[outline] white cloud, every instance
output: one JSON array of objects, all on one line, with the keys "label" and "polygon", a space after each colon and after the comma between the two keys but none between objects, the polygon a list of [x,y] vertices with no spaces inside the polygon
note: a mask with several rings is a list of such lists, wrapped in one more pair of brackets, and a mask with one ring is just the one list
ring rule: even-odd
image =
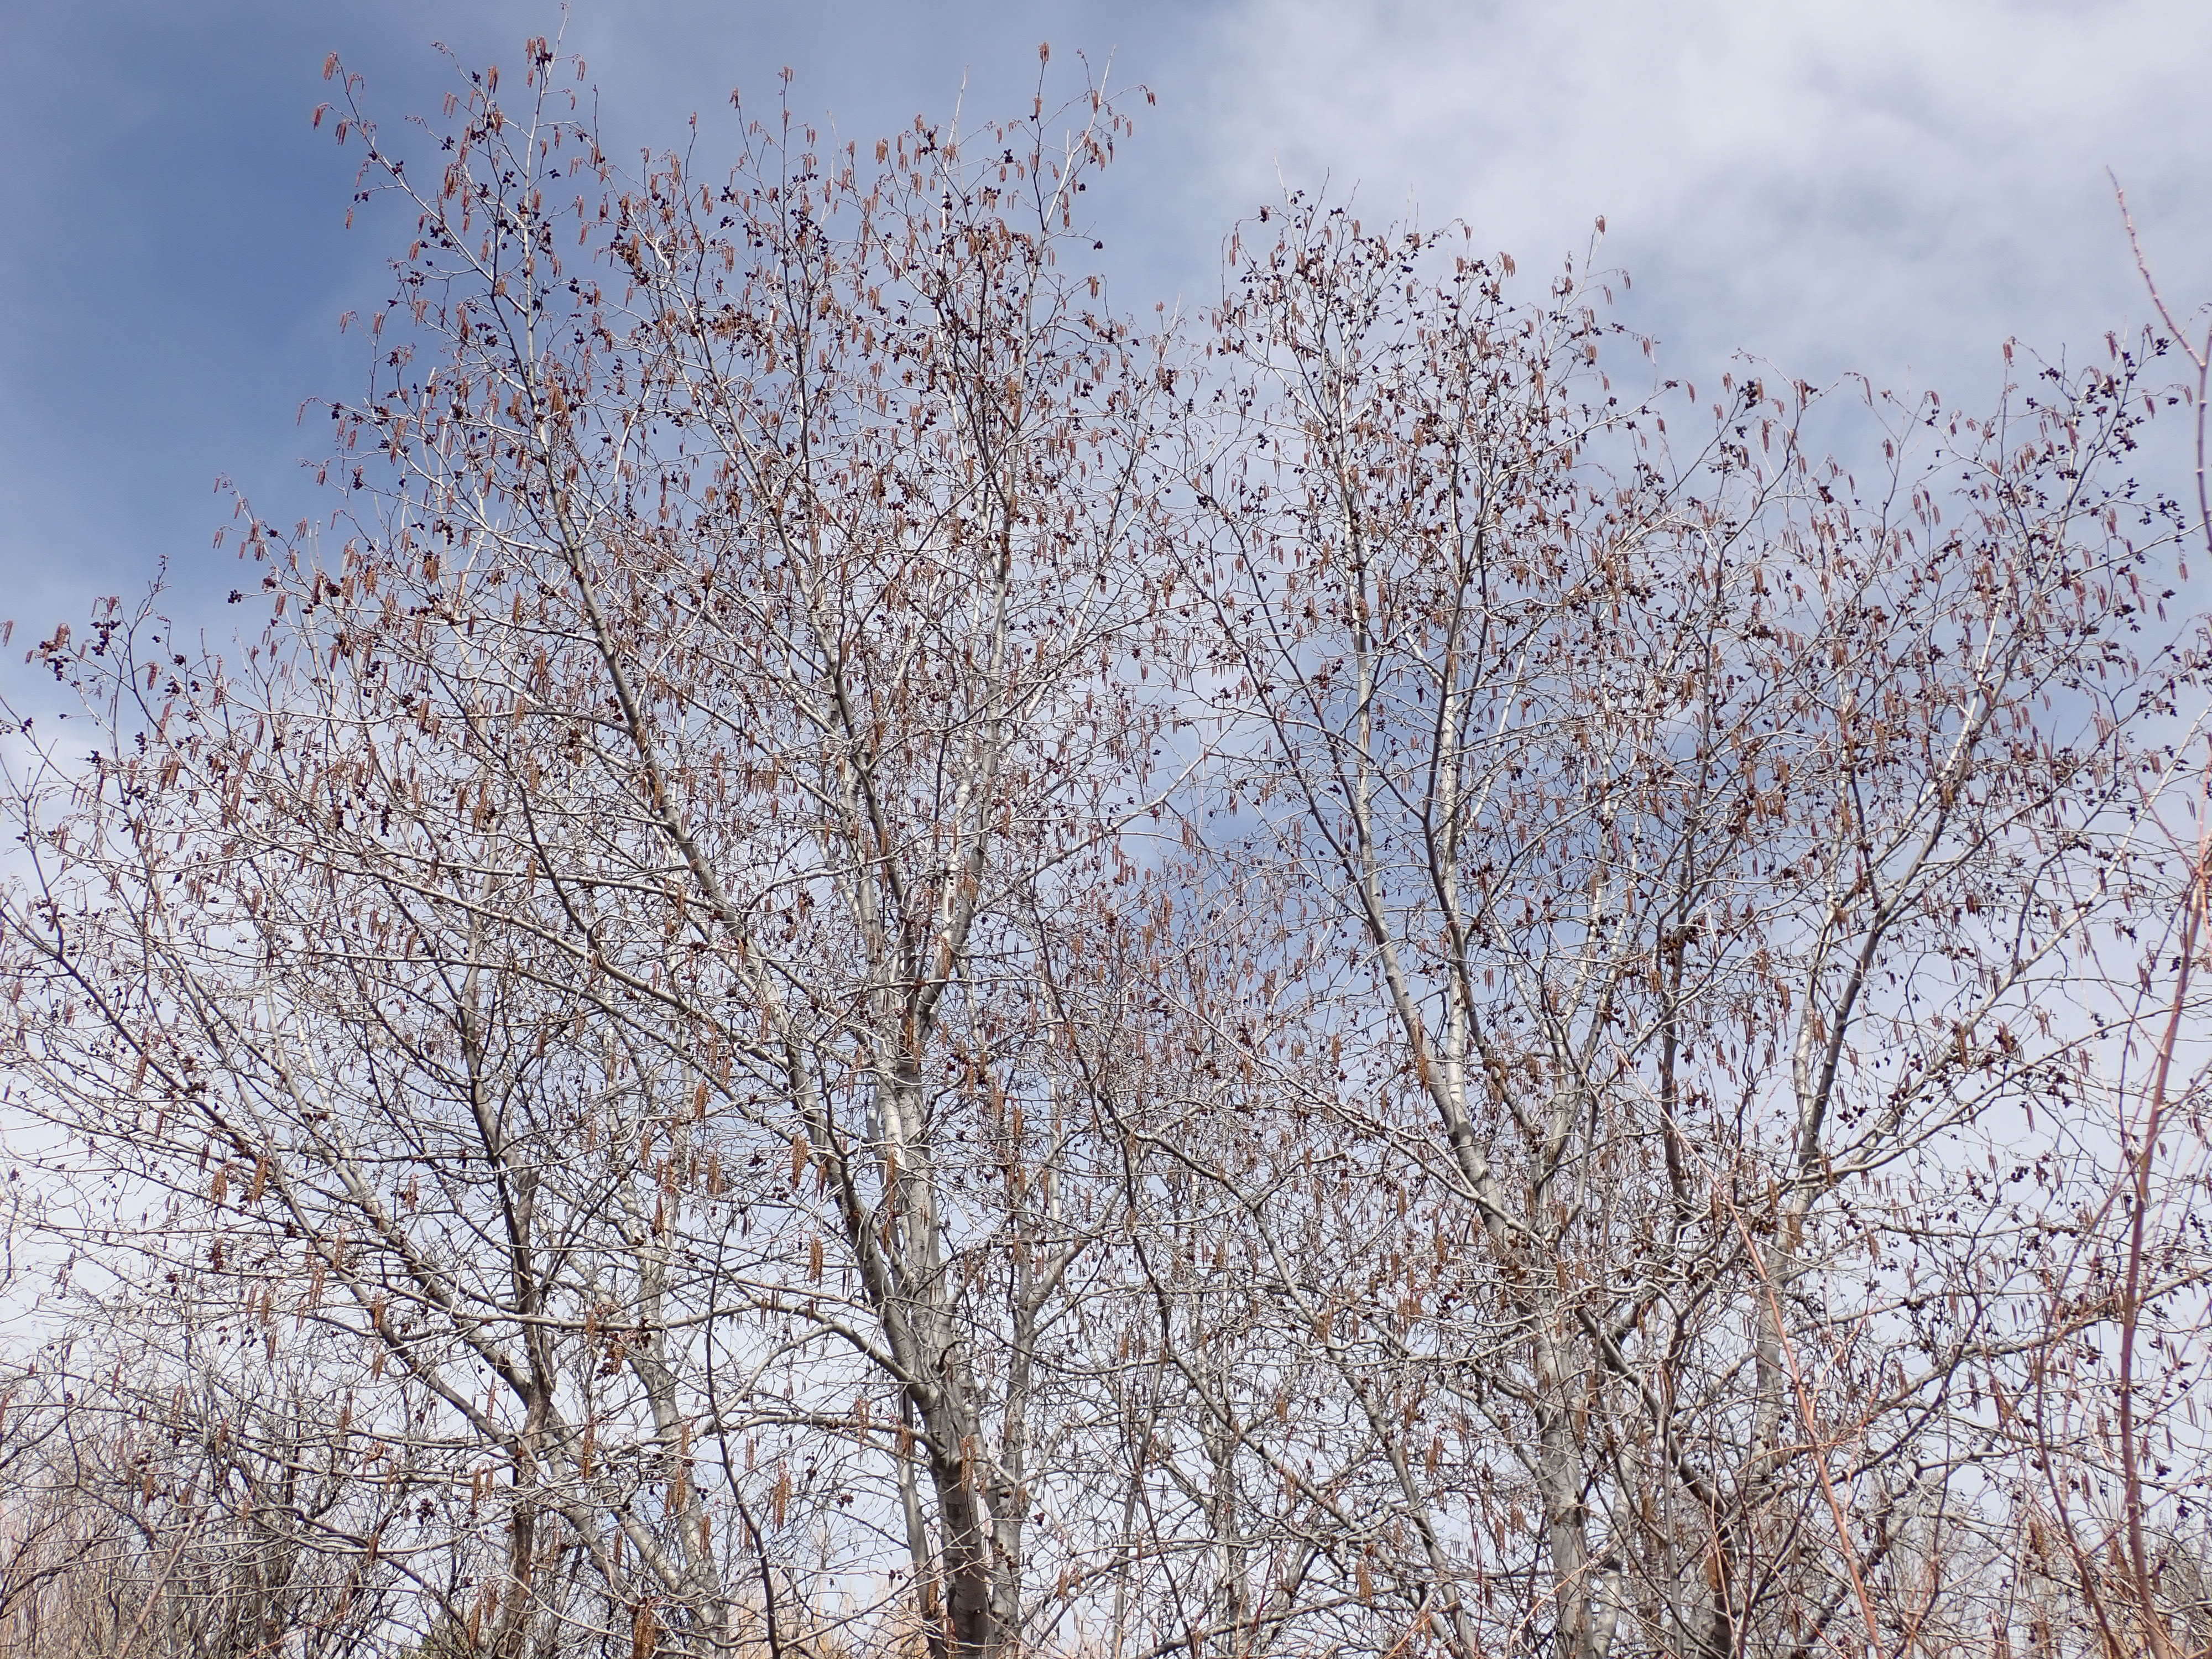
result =
[{"label": "white cloud", "polygon": [[1988,386],[2004,336],[2099,348],[2105,328],[2144,315],[2103,170],[2111,165],[2129,185],[2166,282],[2191,297],[2212,294],[2212,230],[2202,210],[2212,85],[2212,8],[2161,0],[2057,5],[2002,0],[1590,0],[1579,4],[1436,0],[1243,0],[1213,25],[1206,165],[1223,198],[1263,199],[1279,164],[1290,182],[1350,187],[1377,217],[1417,204],[1424,221],[1465,216],[1481,242],[1547,266],[1608,216],[1607,259],[1628,266],[1644,291],[1635,313],[1693,362],[1741,343],[1813,376],[1850,366]]}]

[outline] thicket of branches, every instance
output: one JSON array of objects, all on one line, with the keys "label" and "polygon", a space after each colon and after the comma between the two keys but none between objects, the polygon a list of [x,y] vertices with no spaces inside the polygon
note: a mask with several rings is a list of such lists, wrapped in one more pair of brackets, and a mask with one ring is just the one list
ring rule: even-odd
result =
[{"label": "thicket of branches", "polygon": [[[1810,388],[1744,363],[1698,387],[1658,379],[1589,260],[1534,281],[1455,228],[1425,234],[1294,197],[1241,226],[1209,316],[1144,329],[1109,303],[1084,210],[1127,118],[1103,92],[972,133],[921,125],[864,150],[783,118],[751,125],[727,176],[674,155],[624,182],[536,41],[514,97],[473,75],[410,169],[338,79],[337,137],[367,147],[363,187],[415,217],[367,395],[331,409],[333,518],[289,535],[240,508],[249,635],[216,649],[183,637],[156,595],[35,643],[74,714],[12,709],[0,979],[24,1329],[0,1387],[0,1652],[27,1655],[975,1656],[2128,1654],[2212,1649],[2205,1443],[2204,670],[2203,356],[2169,317],[2084,368],[2030,362],[1990,411]],[[2196,477],[2136,477],[2153,418],[2196,434]],[[1808,422],[1853,409],[1859,475],[1810,451]]]}]

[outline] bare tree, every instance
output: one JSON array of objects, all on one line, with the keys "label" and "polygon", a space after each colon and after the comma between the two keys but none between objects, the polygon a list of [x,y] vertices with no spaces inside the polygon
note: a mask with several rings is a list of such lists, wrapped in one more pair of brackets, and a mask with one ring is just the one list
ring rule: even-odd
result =
[{"label": "bare tree", "polygon": [[39,1111],[155,1201],[125,1245],[139,1301],[193,1340],[265,1340],[269,1368],[312,1350],[317,1434],[400,1494],[358,1548],[408,1559],[437,1619],[498,1656],[540,1650],[559,1622],[705,1653],[910,1629],[948,1655],[1008,1651],[1067,1598],[1098,1417],[1085,1391],[1044,1389],[1111,1220],[1093,1197],[1097,1115],[1036,975],[1048,929],[1111,883],[1117,826],[1141,804],[1149,719],[1126,665],[1146,636],[1152,529],[1135,471],[1152,392],[1150,364],[1073,269],[1074,203],[1124,124],[1098,92],[1079,98],[1063,143],[1052,115],[963,136],[921,125],[864,157],[791,123],[753,127],[731,180],[708,185],[673,155],[623,191],[533,42],[519,107],[476,76],[436,177],[419,185],[349,100],[337,126],[419,217],[368,398],[333,410],[345,531],[288,538],[250,520],[245,539],[273,620],[242,661],[192,656],[152,610],[50,639],[46,660],[89,702],[106,742],[88,769],[50,755],[17,783],[31,868],[8,914],[11,974],[53,1016],[21,1024],[11,1060]]},{"label": "bare tree", "polygon": [[[2204,517],[2133,479],[2174,320],[2075,372],[2030,362],[1988,419],[1732,365],[1714,398],[1650,375],[1588,257],[1524,301],[1510,260],[1295,198],[1241,228],[1216,316],[1142,335],[1109,305],[1081,210],[1128,121],[1103,88],[971,132],[921,123],[863,153],[779,112],[711,179],[686,150],[620,179],[538,40],[514,83],[471,75],[415,172],[339,77],[336,136],[366,148],[362,197],[412,217],[365,398],[331,408],[333,518],[284,532],[239,506],[251,638],[196,646],[152,598],[38,641],[71,718],[15,710],[6,799],[21,840],[0,896],[0,1027],[36,1232],[73,1265],[0,1429],[0,1626],[20,1651],[555,1656],[1672,1656],[2200,1651],[2212,1637],[2194,1425],[2205,1325],[2200,1054],[2203,615],[2180,587]],[[1817,457],[1808,431],[1856,424],[1850,465]]]},{"label": "bare tree", "polygon": [[[1539,304],[1506,300],[1510,264],[1292,201],[1279,236],[1237,270],[1215,343],[1237,417],[1190,440],[1188,578],[1207,628],[1194,685],[1230,735],[1188,813],[1237,871],[1252,921],[1212,1018],[1252,1065],[1212,1106],[1277,1128],[1288,1157],[1211,1167],[1268,1250],[1262,1281],[1301,1349],[1300,1383],[1340,1403],[1271,1432],[1248,1392],[1207,1401],[1279,1468],[1334,1471],[1297,1502],[1328,1533],[1335,1571],[1468,1656],[1531,1643],[1595,1659],[1629,1633],[1650,1650],[1716,1655],[1817,1649],[1844,1620],[1878,1651],[1914,1640],[1898,1552],[1942,1553],[1990,1440],[1951,1403],[1974,1365],[2021,1351],[1999,1315],[2030,1288],[2002,1266],[2008,1224],[1964,1148],[2068,1104],[2100,946],[2129,936],[2182,867],[2144,823],[2196,769],[2175,750],[2199,694],[2201,624],[2163,617],[2176,514],[2118,471],[2145,416],[2141,349],[2074,377],[2043,373],[1986,423],[1918,404],[1869,401],[1881,450],[1873,488],[1808,455],[1800,434],[1814,394],[1740,368],[1713,402],[1622,395],[1595,278],[1565,275]],[[1291,1378],[1262,1359],[1247,1390]]]}]

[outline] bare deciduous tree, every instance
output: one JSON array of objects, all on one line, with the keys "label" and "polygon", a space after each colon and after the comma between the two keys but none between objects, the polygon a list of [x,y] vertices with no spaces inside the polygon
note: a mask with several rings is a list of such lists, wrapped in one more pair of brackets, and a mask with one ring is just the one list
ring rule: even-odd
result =
[{"label": "bare deciduous tree", "polygon": [[[1879,403],[1881,472],[1865,489],[1800,440],[1812,392],[1741,368],[1721,378],[1721,400],[1625,398],[1591,280],[1562,276],[1542,304],[1510,304],[1499,262],[1294,202],[1279,239],[1238,270],[1217,346],[1236,420],[1194,436],[1189,578],[1203,614],[1224,762],[1192,800],[1254,900],[1231,963],[1240,1042],[1256,1070],[1212,1103],[1270,1127],[1309,1172],[1223,1161],[1209,1171],[1270,1248],[1264,1282],[1340,1408],[1285,1425],[1276,1462],[1324,1419],[1337,1568],[1471,1657],[1550,1631],[1559,1651],[1599,1659],[1628,1631],[1657,1651],[1725,1655],[1820,1646],[1844,1619],[1879,1650],[1914,1640],[1893,1557],[1946,1553],[1951,1518],[1912,1538],[1902,1516],[1954,1509],[1991,1446],[1950,1404],[1977,1368],[2034,1353],[1998,1316],[2025,1291],[1970,1146],[2070,1106],[2084,1016],[2141,1022],[2090,993],[2099,950],[2131,936],[2185,868],[2150,829],[2170,794],[2193,792],[2200,624],[2166,617],[2153,555],[2174,516],[2118,471],[2146,416],[2140,352],[2072,379],[2046,372],[1985,423],[1920,404]],[[1226,1423],[1260,1416],[1227,1390],[1205,1407]]]},{"label": "bare deciduous tree", "polygon": [[672,155],[623,184],[533,40],[517,98],[473,76],[426,171],[411,174],[341,79],[337,135],[367,147],[364,191],[414,216],[366,398],[334,409],[329,527],[241,525],[265,630],[221,651],[118,599],[33,649],[82,712],[19,722],[7,799],[22,837],[0,906],[10,1103],[36,1153],[35,1223],[76,1273],[1,1425],[0,1622],[18,1650],[474,1655],[1558,1655],[2201,1651],[2211,1637],[2193,1431],[2204,1324],[2199,1043],[2203,617],[2178,586],[2204,517],[2131,478],[2174,322],[2075,374],[2028,364],[1992,416],[1867,395],[1863,478],[1811,451],[1814,416],[1852,402],[1739,363],[1711,398],[1646,374],[1588,258],[1522,302],[1510,260],[1295,198],[1242,228],[1218,314],[1140,335],[1091,270],[1080,201],[1128,125],[1103,90],[969,134],[922,123],[865,153],[780,116],[715,179]]}]

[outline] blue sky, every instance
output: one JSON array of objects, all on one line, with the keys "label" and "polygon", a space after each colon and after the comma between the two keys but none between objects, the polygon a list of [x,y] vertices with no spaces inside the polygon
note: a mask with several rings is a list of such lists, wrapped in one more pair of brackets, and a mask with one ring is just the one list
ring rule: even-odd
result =
[{"label": "blue sky", "polygon": [[[1025,99],[1042,38],[1061,63],[1079,48],[1158,94],[1099,209],[1126,303],[1206,294],[1229,222],[1288,183],[1353,194],[1366,216],[1463,216],[1536,272],[1608,216],[1607,257],[1635,275],[1631,319],[1663,337],[1669,368],[1710,373],[1739,344],[1813,379],[1857,365],[1881,379],[1932,380],[1970,404],[1993,391],[2002,338],[2081,349],[2143,315],[2105,179],[2107,165],[2126,179],[2169,292],[2188,301],[2212,295],[2212,6],[2168,0],[1855,1],[1200,0],[1013,5],[956,0],[576,0],[567,41],[587,58],[617,155],[676,138],[694,108],[712,136],[733,85],[765,98],[789,64],[796,106],[861,138],[965,99],[982,116]],[[325,53],[341,52],[385,118],[434,109],[450,76],[434,40],[471,63],[515,63],[524,37],[559,27],[557,7],[501,0],[11,0],[0,57],[0,611],[38,623],[80,612],[89,594],[137,588],[165,556],[189,589],[227,586],[229,556],[209,549],[227,508],[210,487],[228,472],[275,516],[313,507],[296,465],[320,435],[294,422],[302,400],[352,392],[362,378],[360,337],[338,337],[337,314],[381,299],[398,224],[343,228],[353,157],[308,128]]]}]

